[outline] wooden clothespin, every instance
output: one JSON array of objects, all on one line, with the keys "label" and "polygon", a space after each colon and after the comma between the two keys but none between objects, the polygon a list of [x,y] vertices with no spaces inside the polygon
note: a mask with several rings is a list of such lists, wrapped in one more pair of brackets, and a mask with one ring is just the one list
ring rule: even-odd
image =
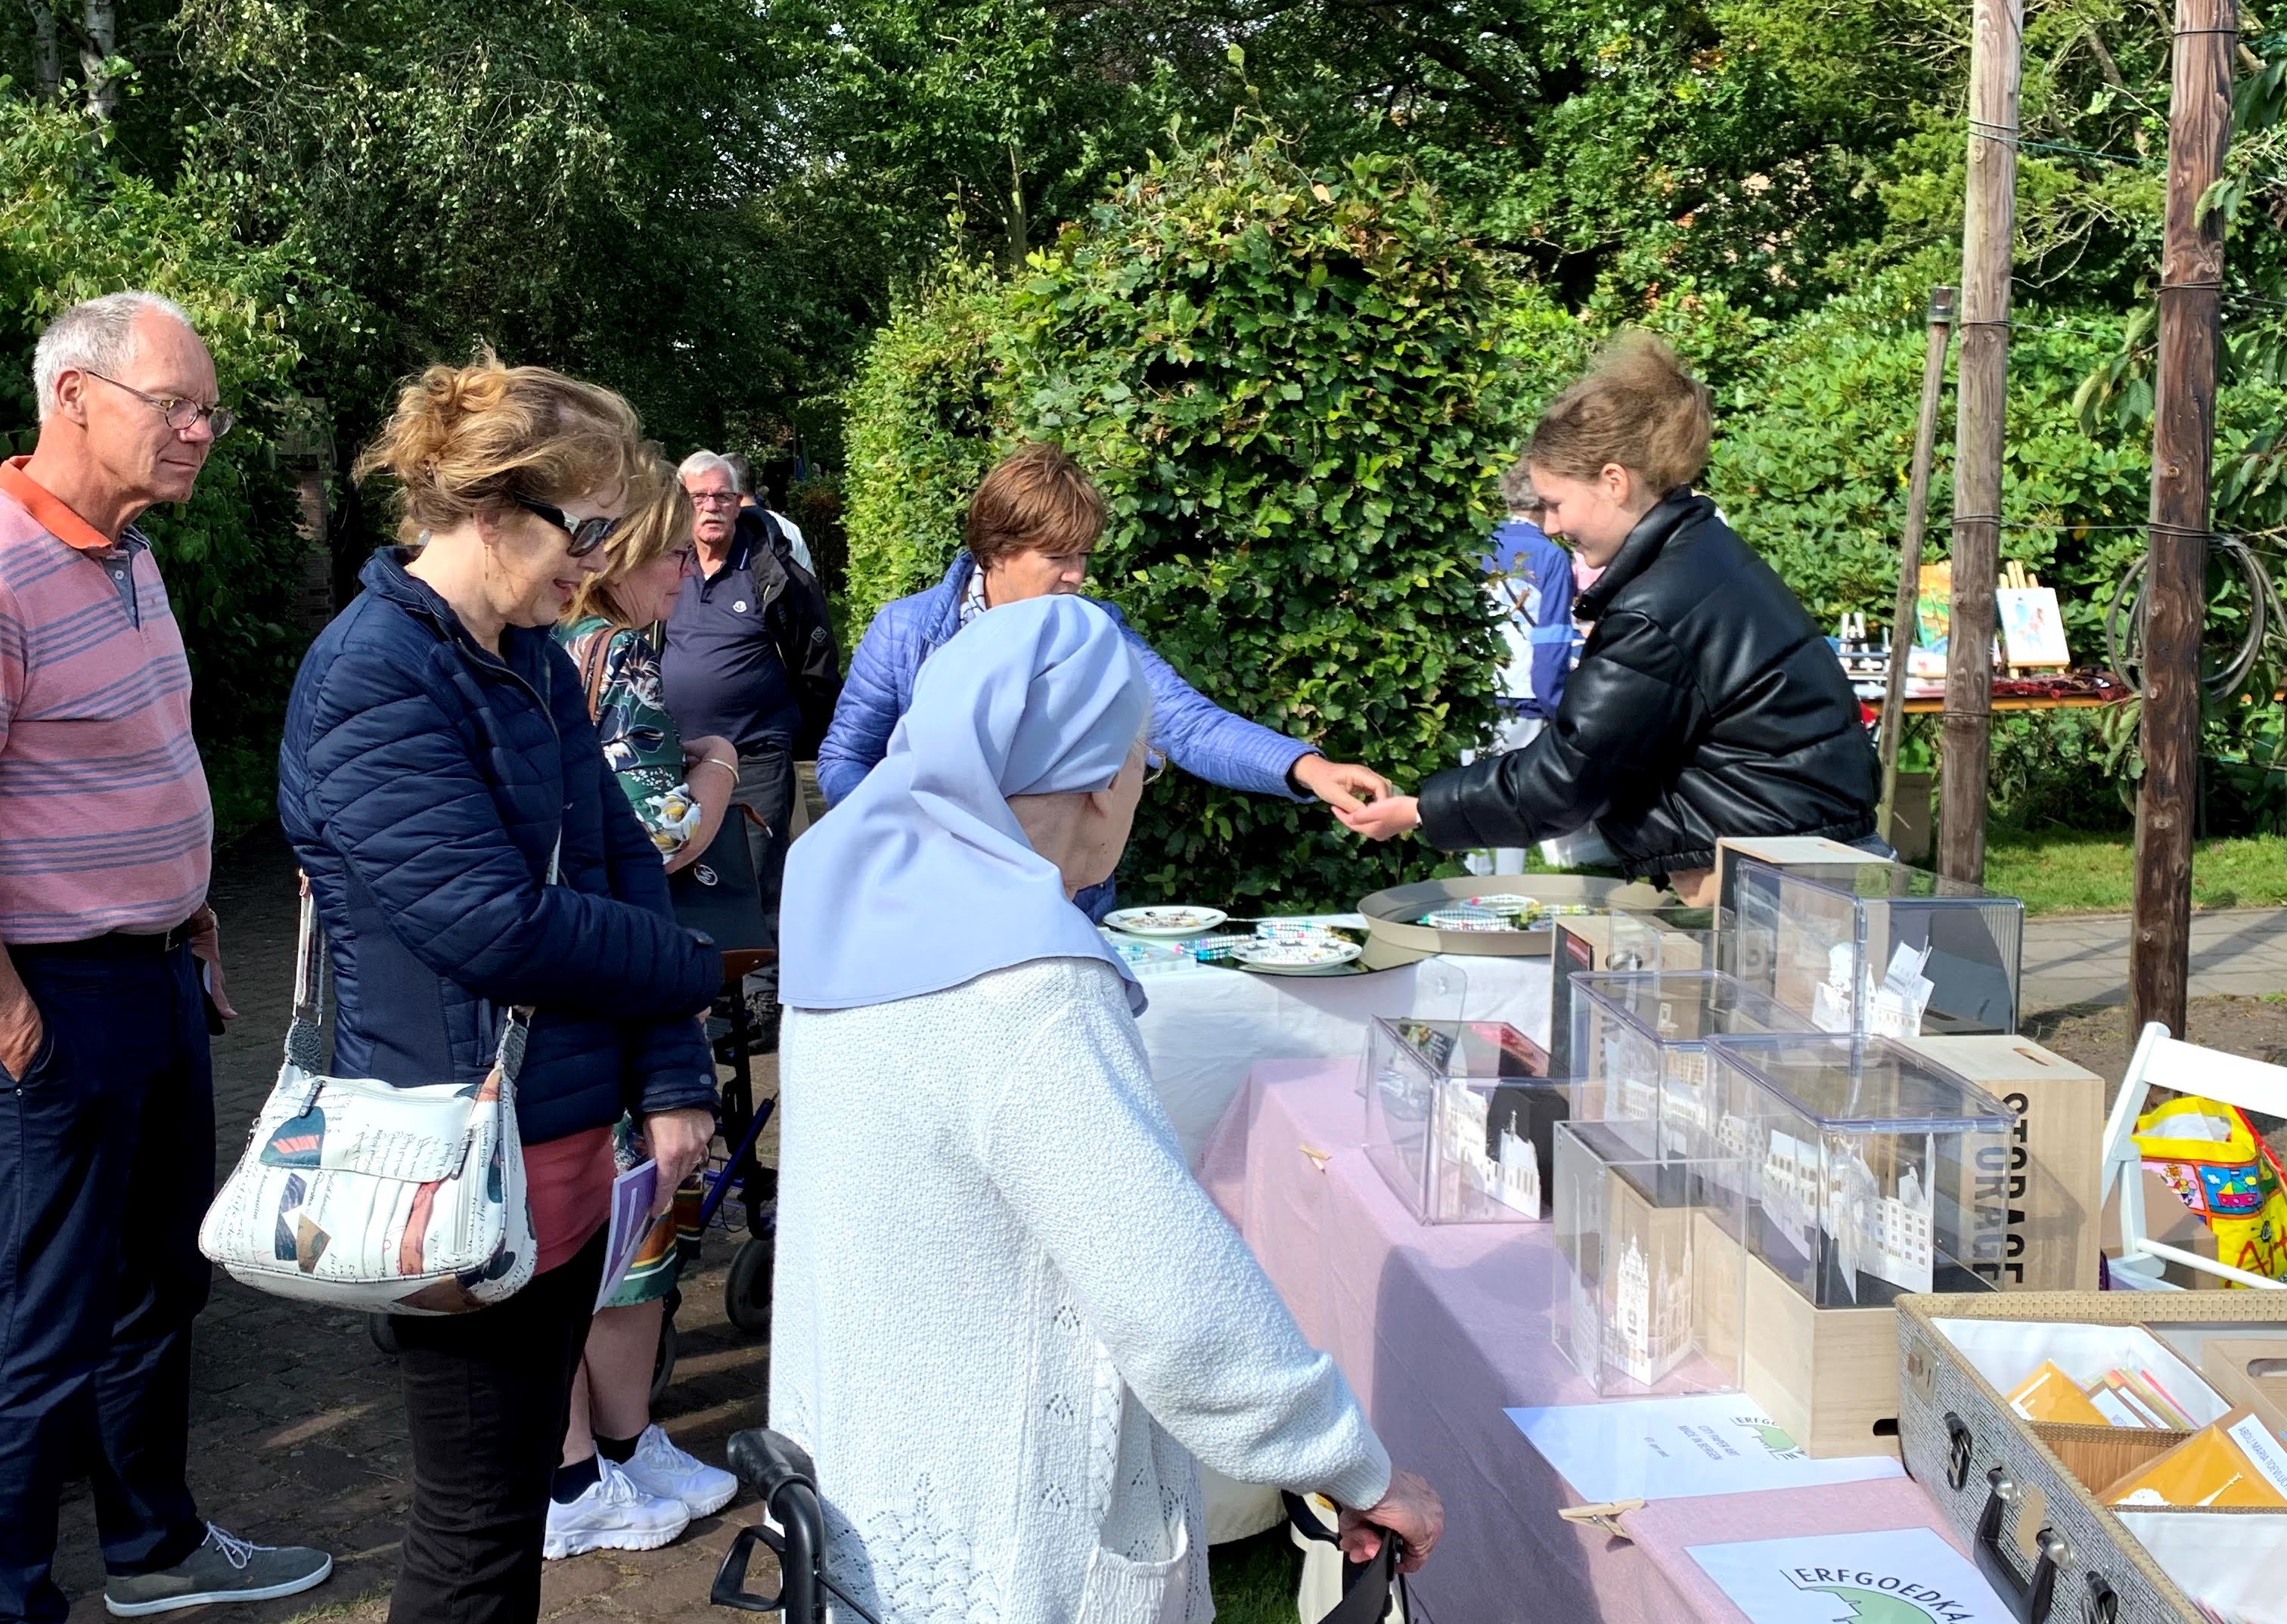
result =
[{"label": "wooden clothespin", "polygon": [[1610,1536],[1625,1541],[1631,1541],[1631,1536],[1618,1525],[1618,1518],[1624,1513],[1640,1509],[1646,1503],[1642,1497],[1624,1500],[1561,1508],[1558,1514],[1563,1519],[1571,1523],[1596,1527]]},{"label": "wooden clothespin", "polygon": [[1318,1171],[1324,1172],[1333,1154],[1303,1143],[1298,1147],[1303,1155],[1311,1161]]}]

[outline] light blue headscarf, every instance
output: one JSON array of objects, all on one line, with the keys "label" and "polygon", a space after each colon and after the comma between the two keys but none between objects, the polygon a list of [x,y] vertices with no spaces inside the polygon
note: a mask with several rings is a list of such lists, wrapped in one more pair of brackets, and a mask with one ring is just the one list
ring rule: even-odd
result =
[{"label": "light blue headscarf", "polygon": [[1045,958],[1099,958],[1120,970],[1138,1014],[1144,994],[1087,916],[1066,897],[1059,870],[1033,849],[1006,802],[1010,795],[1105,790],[1140,737],[1151,703],[1146,677],[1126,637],[1101,609],[1077,597],[1053,595],[994,608],[955,635],[923,664],[884,758],[853,792],[790,848],[780,903],[781,1000],[795,1008],[828,1009],[874,1005],[953,987],[992,970]]}]

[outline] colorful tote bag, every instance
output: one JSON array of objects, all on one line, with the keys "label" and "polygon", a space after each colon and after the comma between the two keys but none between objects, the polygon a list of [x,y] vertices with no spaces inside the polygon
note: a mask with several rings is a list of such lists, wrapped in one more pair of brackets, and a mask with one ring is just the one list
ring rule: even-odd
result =
[{"label": "colorful tote bag", "polygon": [[200,1232],[201,1250],[240,1282],[274,1295],[370,1313],[433,1316],[469,1312],[506,1299],[533,1278],[535,1255],[514,1095],[528,1032],[531,1011],[518,1007],[506,1015],[493,1067],[479,1084],[408,1085],[322,1076],[321,1031],[326,966],[315,901],[304,881],[295,1000],[281,1072],[238,1164],[208,1211]]}]

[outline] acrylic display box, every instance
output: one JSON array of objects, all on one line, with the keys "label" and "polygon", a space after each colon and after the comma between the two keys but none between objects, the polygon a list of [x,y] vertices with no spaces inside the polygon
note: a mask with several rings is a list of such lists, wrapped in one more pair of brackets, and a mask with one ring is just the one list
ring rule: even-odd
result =
[{"label": "acrylic display box", "polygon": [[1601,1398],[1729,1391],[1740,1389],[1745,1313],[1743,1245],[1750,1165],[1703,1135],[1682,1134],[1660,1155],[1650,1123],[1575,1121],[1556,1127],[1553,1150],[1555,1268],[1551,1321],[1560,1351]]},{"label": "acrylic display box", "polygon": [[1805,1013],[1818,1030],[1905,1037],[2015,1032],[2018,1015],[2023,913],[2022,902],[1887,861],[1785,867],[1736,855],[1725,872],[1729,902],[1719,920],[1719,966],[1778,1002]]},{"label": "acrylic display box", "polygon": [[1530,1222],[1547,1217],[1551,1133],[1571,1113],[1571,1084],[1547,1079],[1546,1052],[1515,1029],[1502,1023],[1376,1018],[1369,1029],[1364,1075],[1365,1145],[1369,1159],[1416,1218],[1425,1224]]},{"label": "acrylic display box", "polygon": [[1580,1085],[1575,1105],[1579,1116],[1608,1120],[1648,1121],[1658,1124],[1661,1147],[1671,1132],[1713,1132],[1717,1122],[1709,1041],[1719,1035],[1808,1033],[1808,1019],[1721,973],[1605,974],[1573,978],[1568,1049]]},{"label": "acrylic display box", "polygon": [[1890,1039],[1814,1034],[1711,1039],[1717,1140],[1750,1160],[1754,1199],[1747,1231],[1750,1252],[1816,1308],[1887,1305],[1904,1292],[1974,1290],[1990,1287],[2004,1255],[2013,1112],[1958,1073]]},{"label": "acrylic display box", "polygon": [[1714,910],[1665,907],[1650,910],[1626,910],[1556,919],[1551,953],[1550,1074],[1559,1077],[1579,1076],[1579,1068],[1571,1058],[1571,981],[1577,976],[1612,973],[1690,972],[1715,967]]}]

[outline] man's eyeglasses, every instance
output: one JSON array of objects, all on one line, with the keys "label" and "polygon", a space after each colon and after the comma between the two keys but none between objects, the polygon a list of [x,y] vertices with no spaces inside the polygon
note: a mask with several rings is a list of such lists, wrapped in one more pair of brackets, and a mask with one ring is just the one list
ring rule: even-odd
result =
[{"label": "man's eyeglasses", "polygon": [[595,551],[615,532],[621,521],[617,517],[597,516],[576,520],[555,505],[519,496],[511,498],[515,505],[563,530],[569,539],[566,551],[570,557],[582,557]]},{"label": "man's eyeglasses", "polygon": [[1145,785],[1151,784],[1165,775],[1169,766],[1169,760],[1166,755],[1147,749],[1146,766],[1142,783]]},{"label": "man's eyeglasses", "polygon": [[128,392],[160,412],[168,427],[178,433],[189,432],[202,418],[207,422],[212,438],[218,439],[226,435],[236,422],[234,414],[217,404],[205,404],[182,397],[154,395],[86,367],[81,369],[88,374]]},{"label": "man's eyeglasses", "polygon": [[705,508],[720,507],[738,508],[744,500],[740,493],[734,492],[700,492],[689,493],[694,506]]}]

